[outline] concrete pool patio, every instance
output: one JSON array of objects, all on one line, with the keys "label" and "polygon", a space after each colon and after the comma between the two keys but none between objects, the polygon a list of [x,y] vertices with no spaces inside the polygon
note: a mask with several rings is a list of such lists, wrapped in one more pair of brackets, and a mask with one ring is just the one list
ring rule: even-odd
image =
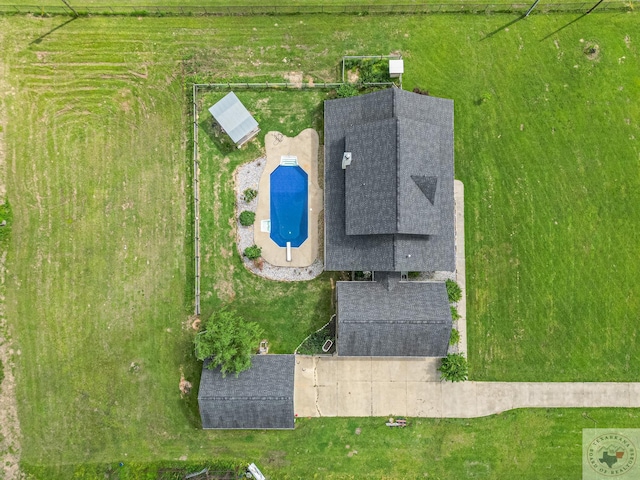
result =
[{"label": "concrete pool patio", "polygon": [[[316,131],[310,128],[304,130],[294,137],[288,137],[278,132],[270,131],[265,135],[266,158],[266,166],[260,178],[258,189],[258,201],[254,229],[254,243],[261,248],[263,259],[271,265],[286,267],[307,267],[315,261],[319,254],[319,219],[323,209],[323,193],[318,184],[318,153],[319,139]],[[291,261],[287,261],[286,254],[286,248],[278,246],[270,237],[270,233],[263,228],[263,222],[271,219],[270,204],[271,204],[270,179],[271,173],[280,166],[282,157],[296,157],[298,166],[304,170],[308,176],[308,237],[301,246],[292,249]]]}]

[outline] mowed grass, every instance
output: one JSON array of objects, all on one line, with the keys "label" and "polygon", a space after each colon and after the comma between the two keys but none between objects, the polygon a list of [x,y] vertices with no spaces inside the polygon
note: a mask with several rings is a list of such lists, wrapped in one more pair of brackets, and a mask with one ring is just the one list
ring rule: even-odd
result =
[{"label": "mowed grass", "polygon": [[[465,182],[469,350],[472,376],[477,379],[544,380],[636,380],[638,376],[637,319],[638,280],[637,212],[640,69],[636,34],[637,14],[591,15],[571,24],[577,15],[538,16],[514,24],[511,16],[354,17],[142,18],[41,19],[18,17],[0,19],[4,37],[1,57],[11,88],[1,94],[7,109],[8,194],[14,215],[7,279],[7,313],[15,346],[24,466],[42,465],[190,459],[217,457],[256,461],[271,478],[307,478],[312,471],[322,478],[351,478],[366,470],[374,477],[401,478],[419,471],[443,478],[518,476],[537,479],[549,474],[549,457],[554,459],[553,478],[576,478],[580,473],[579,430],[591,426],[577,411],[520,411],[486,419],[457,421],[419,421],[421,426],[392,433],[381,426],[381,419],[327,419],[302,421],[295,432],[201,432],[193,393],[186,401],[179,396],[180,369],[197,386],[198,364],[192,360],[188,321],[192,312],[191,163],[188,149],[190,121],[183,76],[190,73],[201,79],[281,79],[292,70],[321,81],[335,80],[341,55],[402,52],[406,61],[405,88],[421,87],[456,101],[456,176]],[[304,327],[287,337],[268,331],[279,351],[291,351],[294,336],[322,321],[306,311],[315,301],[310,295],[302,313],[295,311],[302,290],[315,290],[317,304],[327,309],[327,280],[277,286],[278,306],[266,303],[273,282],[261,282],[244,271],[230,235],[232,212],[230,174],[243,159],[239,152],[226,152],[212,140],[209,167],[202,166],[210,212],[220,214],[201,221],[212,237],[204,286],[206,314],[229,302],[250,317],[266,319],[291,308],[291,326],[303,315]],[[636,411],[592,411],[602,426],[637,426]],[[316,125],[315,115],[291,118],[293,126]],[[583,53],[590,43],[598,45],[598,55],[592,61]],[[357,425],[373,434],[354,437]],[[283,114],[263,117],[266,126]],[[359,452],[347,458],[347,443]],[[296,101],[311,105],[316,98]]]}]

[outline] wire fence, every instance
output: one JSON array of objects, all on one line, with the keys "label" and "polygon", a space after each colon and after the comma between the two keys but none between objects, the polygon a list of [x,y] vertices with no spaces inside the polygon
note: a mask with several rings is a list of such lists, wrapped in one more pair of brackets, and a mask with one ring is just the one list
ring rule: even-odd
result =
[{"label": "wire fence", "polygon": [[[0,14],[68,15],[120,15],[143,16],[238,16],[316,14],[415,14],[460,13],[480,14],[485,13],[524,13],[530,10],[531,3],[453,3],[389,5],[275,5],[241,6],[237,5],[189,6],[131,6],[124,5],[102,6],[74,5],[71,1],[69,6],[62,3],[58,5],[27,5],[5,4],[0,5]],[[539,3],[533,13],[586,12],[596,4],[592,2],[558,3]],[[595,11],[630,11],[640,6],[640,0],[609,0],[601,3]]]},{"label": "wire fence", "polygon": [[193,150],[193,186],[194,190],[193,194],[194,202],[194,239],[195,285],[195,315],[200,315],[200,269],[199,216],[199,158],[198,135],[198,108],[197,101],[198,85],[194,83],[193,88]]}]

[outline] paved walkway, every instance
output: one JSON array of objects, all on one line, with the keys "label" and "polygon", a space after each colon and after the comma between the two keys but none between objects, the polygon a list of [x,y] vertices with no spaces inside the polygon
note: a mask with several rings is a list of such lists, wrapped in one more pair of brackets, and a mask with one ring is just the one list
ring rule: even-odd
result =
[{"label": "paved walkway", "polygon": [[444,418],[468,418],[485,416],[516,408],[531,407],[549,408],[562,407],[640,407],[640,383],[555,383],[463,382],[459,383],[441,382],[437,370],[438,359],[420,358],[342,357],[315,357],[296,355],[294,407],[296,415],[309,417],[372,416],[398,416]]}]

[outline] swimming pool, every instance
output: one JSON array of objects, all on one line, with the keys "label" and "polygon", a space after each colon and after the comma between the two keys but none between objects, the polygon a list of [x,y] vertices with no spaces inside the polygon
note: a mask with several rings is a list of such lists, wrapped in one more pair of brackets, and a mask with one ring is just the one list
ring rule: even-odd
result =
[{"label": "swimming pool", "polygon": [[287,242],[291,242],[291,247],[298,247],[308,238],[308,174],[298,166],[284,166],[280,165],[270,174],[270,215],[271,221],[270,238],[279,246],[286,247]]}]

